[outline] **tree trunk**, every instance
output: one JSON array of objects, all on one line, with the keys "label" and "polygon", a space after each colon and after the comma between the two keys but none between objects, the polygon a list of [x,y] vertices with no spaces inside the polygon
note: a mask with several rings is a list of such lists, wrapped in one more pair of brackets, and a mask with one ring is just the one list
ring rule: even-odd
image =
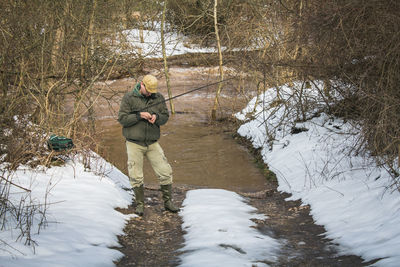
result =
[{"label": "tree trunk", "polygon": [[[165,0],[163,9],[161,25],[161,33],[162,51],[164,63],[164,71],[166,79],[166,82],[168,93],[169,98],[172,98],[172,94],[170,84],[169,76],[169,72],[168,68],[166,51],[165,46],[164,30],[165,18],[166,8],[167,4],[167,0]],[[174,105],[172,100],[169,101],[170,105],[171,113],[174,114],[175,114],[175,110]]]},{"label": "tree trunk", "polygon": [[[217,42],[219,59],[219,65],[220,81],[222,81],[224,77],[223,76],[223,65],[221,47],[219,35],[218,31],[217,12],[217,8],[218,0],[214,0],[214,25],[216,38]],[[218,84],[218,88],[216,94],[214,104],[211,115],[211,118],[214,122],[216,119],[216,112],[219,104],[219,100],[218,99],[223,86],[222,82]]]},{"label": "tree trunk", "polygon": [[[85,55],[87,56],[90,55],[90,58],[92,58],[95,51],[95,37],[94,32],[95,18],[95,14],[97,7],[97,0],[93,0],[93,3],[91,17],[89,22],[88,41],[91,44],[86,46],[87,50],[90,46],[89,52]],[[88,97],[88,103],[89,101],[88,108],[88,120],[91,134],[96,132],[95,127],[95,116],[94,105],[93,101],[92,94],[93,93],[89,92]],[[86,62],[85,65],[88,65],[88,58],[86,58]]]},{"label": "tree trunk", "polygon": [[[88,83],[88,79],[92,74],[89,70],[90,67],[88,63],[89,61],[89,56],[92,56],[93,52],[90,48],[92,43],[92,37],[94,30],[94,25],[95,11],[97,7],[97,0],[93,0],[91,4],[92,7],[89,20],[87,23],[87,29],[82,37],[80,51],[80,68],[79,87],[75,99],[73,114],[70,123],[68,133],[69,137],[75,138],[76,134],[76,127],[81,117],[80,112],[81,107],[85,98],[89,101],[88,108],[88,118],[90,130],[94,132],[94,118],[93,101],[91,96],[90,87]],[[82,17],[84,21],[85,13],[83,12],[81,17]],[[88,7],[91,3],[87,3]]]}]

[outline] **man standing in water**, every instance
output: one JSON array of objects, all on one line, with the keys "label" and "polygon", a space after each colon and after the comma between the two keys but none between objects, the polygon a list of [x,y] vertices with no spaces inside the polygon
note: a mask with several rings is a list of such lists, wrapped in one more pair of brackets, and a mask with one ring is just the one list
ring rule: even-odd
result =
[{"label": "man standing in water", "polygon": [[137,84],[133,90],[125,94],[122,100],[118,116],[118,121],[123,127],[122,131],[126,141],[128,160],[128,171],[131,184],[134,190],[136,205],[136,214],[142,216],[144,212],[144,191],[143,160],[145,155],[148,159],[159,180],[163,197],[165,209],[171,212],[178,212],[179,210],[172,202],[172,169],[166,158],[162,149],[158,142],[160,135],[160,126],[165,124],[169,118],[169,113],[163,96],[157,92],[158,83],[157,78],[151,75],[145,75],[141,82]]}]

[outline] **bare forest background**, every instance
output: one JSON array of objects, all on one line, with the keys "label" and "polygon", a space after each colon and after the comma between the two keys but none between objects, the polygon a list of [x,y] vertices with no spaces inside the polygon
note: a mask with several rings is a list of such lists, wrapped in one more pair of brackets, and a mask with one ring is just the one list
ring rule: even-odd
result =
[{"label": "bare forest background", "polygon": [[[250,87],[260,93],[269,88],[296,81],[303,82],[303,87],[296,95],[298,101],[295,109],[299,109],[298,121],[308,120],[305,111],[315,109],[312,101],[302,96],[302,90],[306,90],[316,80],[324,81],[324,87],[319,93],[327,103],[321,111],[356,122],[360,129],[360,138],[353,148],[353,153],[373,153],[379,163],[390,171],[396,184],[399,180],[400,130],[400,2],[395,0],[334,0],[328,1],[306,0],[189,0],[149,1],[121,0],[107,1],[103,0],[27,1],[5,0],[0,2],[0,158],[2,165],[0,188],[8,188],[11,182],[3,174],[27,163],[33,166],[49,164],[54,154],[43,145],[51,133],[73,138],[76,151],[99,150],[96,131],[96,114],[93,107],[99,99],[112,101],[118,92],[104,92],[94,86],[95,82],[126,77],[137,77],[144,74],[144,68],[152,60],[145,59],[139,50],[135,53],[124,53],[124,29],[156,29],[161,21],[166,31],[174,31],[184,34],[195,44],[218,48],[217,53],[191,57],[190,65],[204,64],[220,66],[220,80],[224,75],[222,66],[229,66],[241,73],[247,73],[246,77],[236,77],[238,94],[246,94]],[[165,67],[173,58],[164,58]],[[69,107],[64,104],[68,101],[74,104]],[[287,105],[283,100],[275,105]]]}]

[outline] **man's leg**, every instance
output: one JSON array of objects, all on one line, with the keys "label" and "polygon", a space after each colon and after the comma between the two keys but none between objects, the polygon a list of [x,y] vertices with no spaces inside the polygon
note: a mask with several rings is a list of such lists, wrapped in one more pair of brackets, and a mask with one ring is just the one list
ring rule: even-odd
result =
[{"label": "man's leg", "polygon": [[142,216],[144,212],[144,195],[143,180],[144,182],[143,173],[143,159],[145,152],[147,148],[128,141],[126,143],[127,148],[128,162],[128,171],[130,182],[133,188],[135,194],[136,210],[136,214]]},{"label": "man's leg", "polygon": [[166,158],[162,149],[158,142],[156,142],[149,146],[148,151],[146,155],[150,162],[159,180],[161,187],[162,195],[163,193],[164,207],[169,211],[176,212],[180,209],[173,205],[172,198],[172,179],[173,181],[172,174],[172,169]]},{"label": "man's leg", "polygon": [[155,142],[149,146],[146,155],[149,160],[150,163],[158,178],[161,185],[173,184],[172,183],[172,169],[166,158],[162,149],[158,142]]}]

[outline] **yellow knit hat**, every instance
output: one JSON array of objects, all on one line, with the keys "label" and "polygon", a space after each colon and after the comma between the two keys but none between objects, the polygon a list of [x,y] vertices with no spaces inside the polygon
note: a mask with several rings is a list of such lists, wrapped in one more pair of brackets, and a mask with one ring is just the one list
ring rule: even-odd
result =
[{"label": "yellow knit hat", "polygon": [[157,78],[152,75],[145,75],[143,78],[142,82],[143,82],[145,86],[147,91],[150,93],[157,93],[157,89],[158,83]]}]

